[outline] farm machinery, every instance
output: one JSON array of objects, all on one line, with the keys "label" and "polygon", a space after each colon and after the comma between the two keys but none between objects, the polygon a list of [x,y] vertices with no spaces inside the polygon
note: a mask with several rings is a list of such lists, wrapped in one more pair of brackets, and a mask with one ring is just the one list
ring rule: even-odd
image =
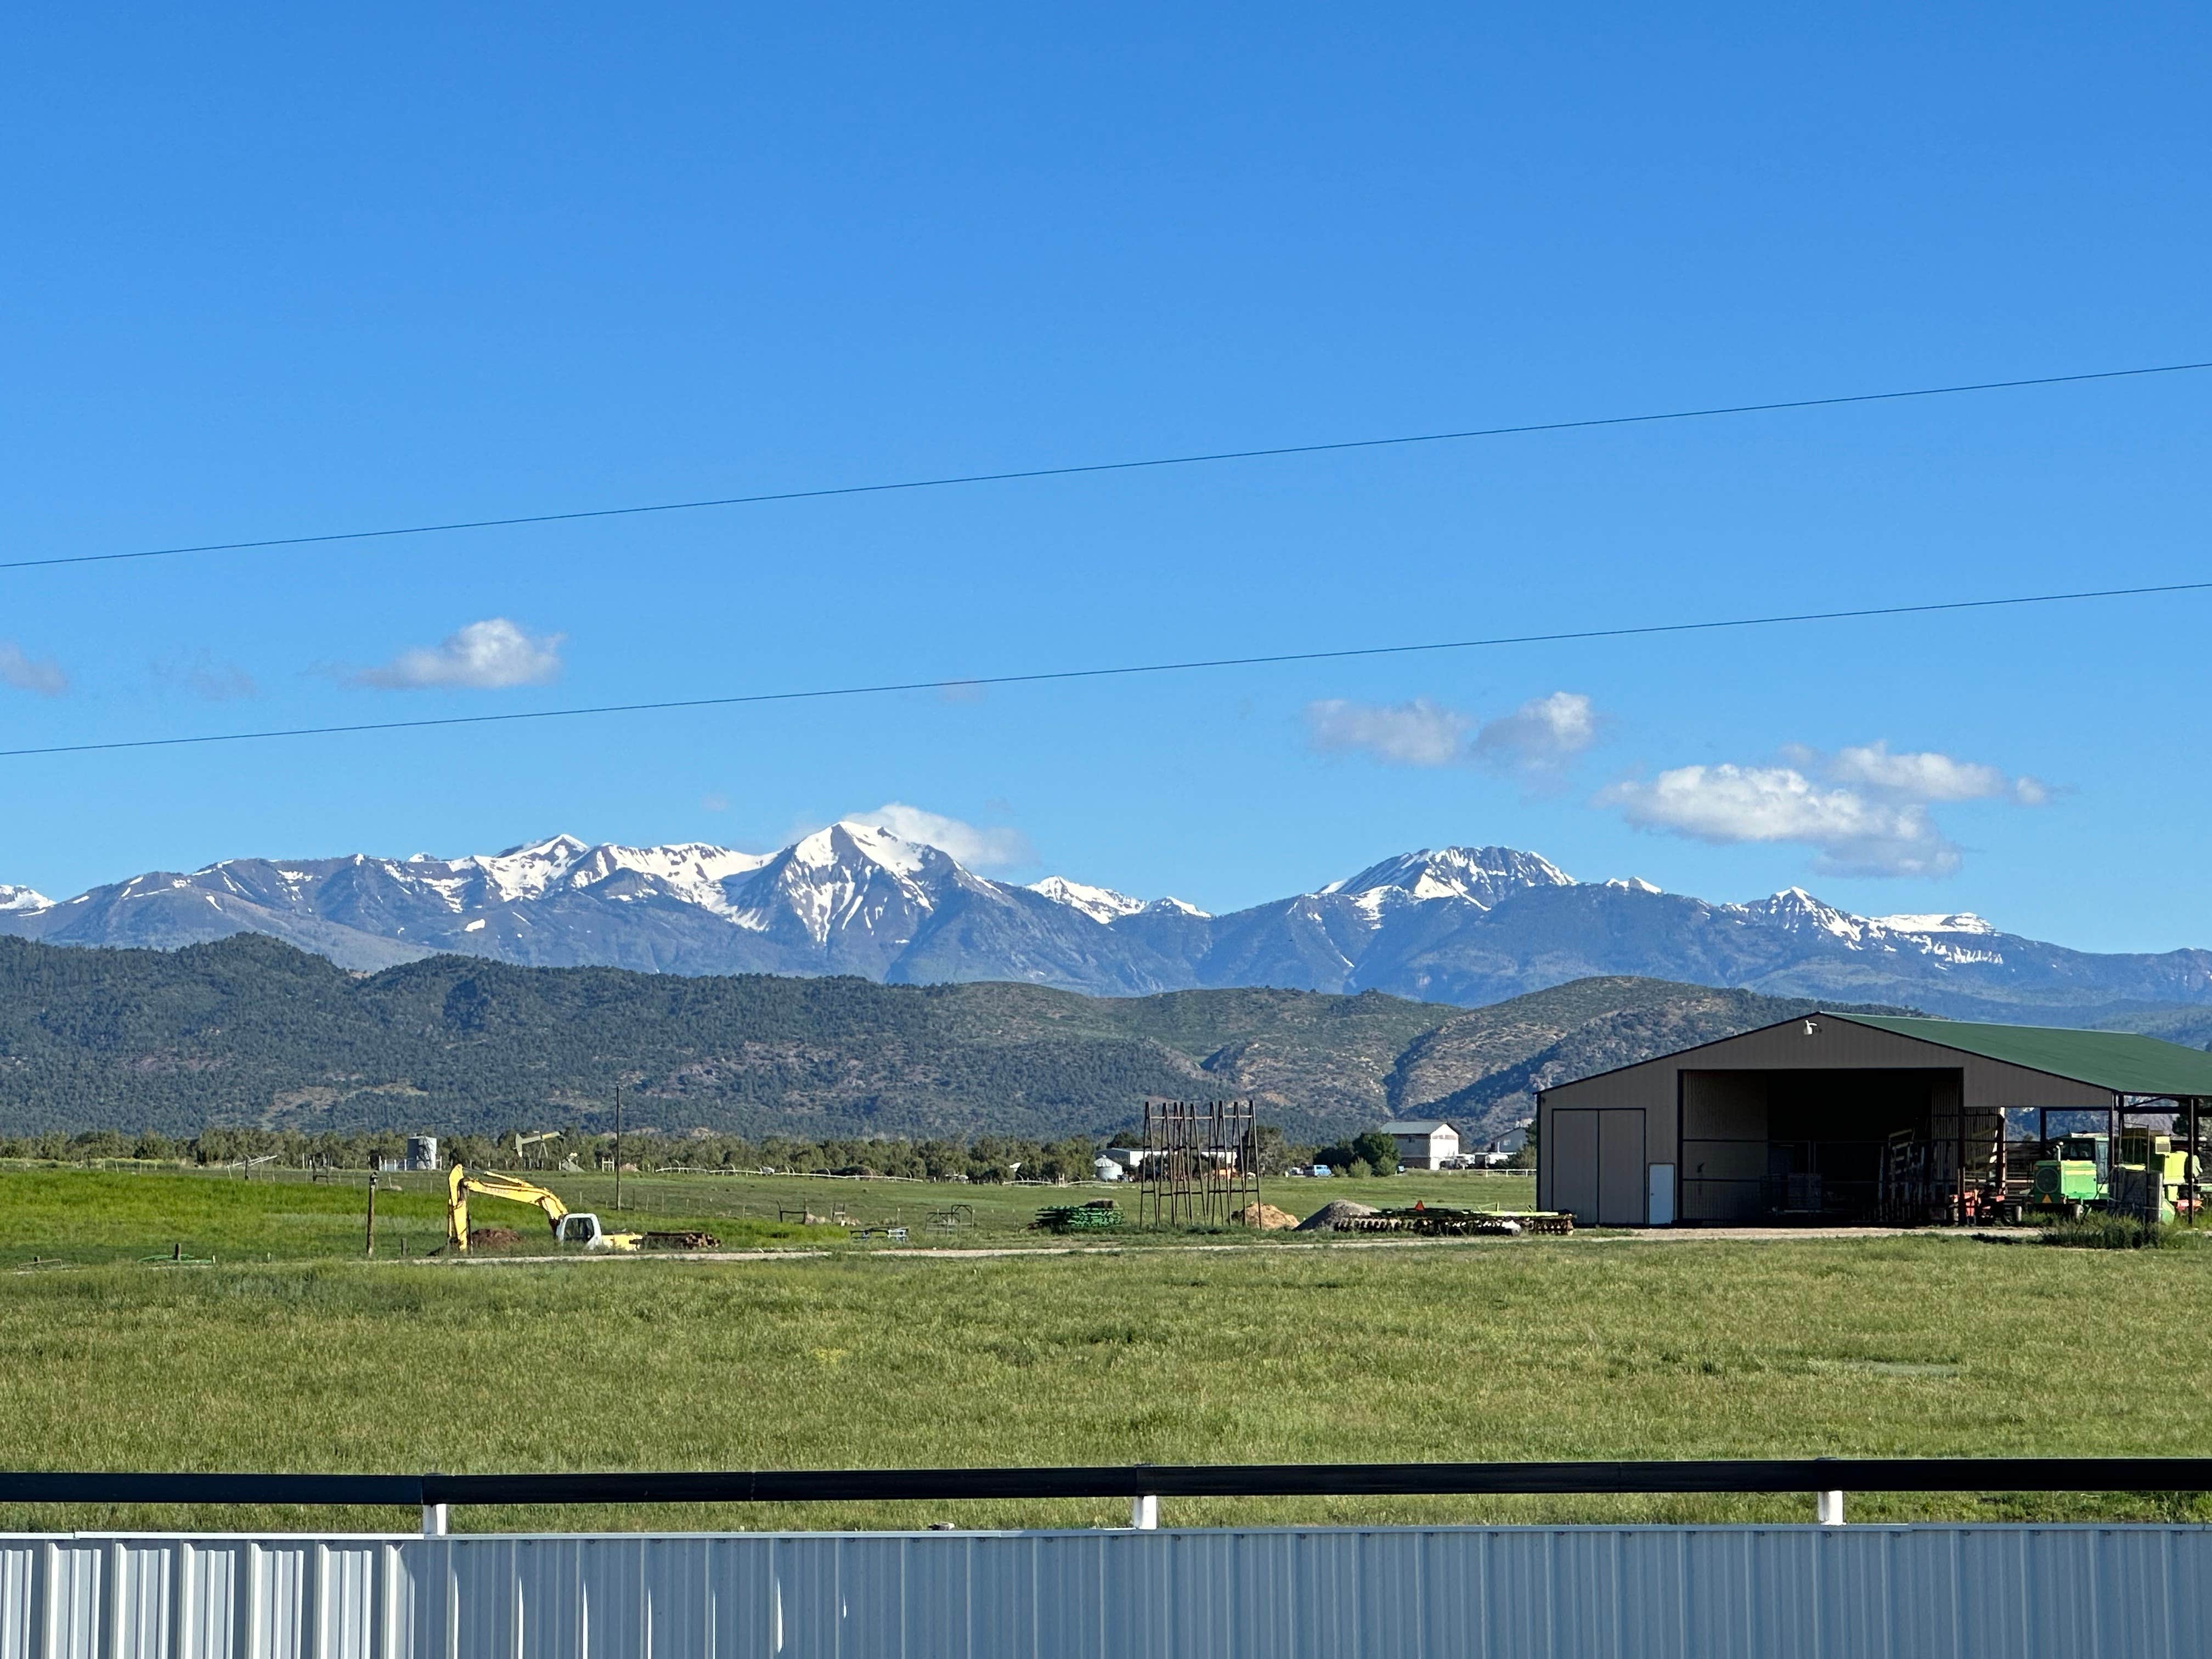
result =
[{"label": "farm machinery", "polygon": [[534,1206],[545,1214],[554,1243],[594,1251],[632,1253],[643,1249],[717,1249],[720,1240],[703,1232],[611,1232],[604,1229],[596,1213],[572,1211],[556,1193],[514,1176],[489,1170],[472,1170],[456,1164],[448,1175],[447,1249],[464,1254],[471,1250],[470,1198],[471,1194]]},{"label": "farm machinery", "polygon": [[2028,1192],[2021,1206],[2024,1214],[2072,1218],[2101,1210],[2170,1222],[2190,1207],[2189,1196],[2202,1176],[2201,1159],[2186,1151],[2175,1151],[2172,1136],[2139,1127],[2124,1128],[2115,1161],[2111,1137],[2105,1133],[2075,1133],[2056,1137],[2033,1164]]}]

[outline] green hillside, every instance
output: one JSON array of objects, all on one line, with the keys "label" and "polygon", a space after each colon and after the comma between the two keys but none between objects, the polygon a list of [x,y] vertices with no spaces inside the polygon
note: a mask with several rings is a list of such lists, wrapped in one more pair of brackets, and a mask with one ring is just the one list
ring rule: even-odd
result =
[{"label": "green hillside", "polygon": [[1108,1133],[1125,1126],[1145,1095],[1261,1096],[1266,1115],[1295,1138],[1325,1138],[1399,1112],[1449,1115],[1478,1135],[1495,1133],[1526,1113],[1528,1088],[1804,1012],[1807,1002],[1639,979],[1589,979],[1474,1011],[1389,998],[1247,988],[1106,1000],[1012,983],[891,987],[854,978],[675,977],[604,969],[537,969],[443,956],[362,976],[264,937],[249,934],[174,951],[69,949],[0,938],[0,1135],[109,1127],[187,1135],[210,1123],[350,1132],[406,1128],[481,1133],[547,1120],[603,1127],[619,1079],[633,1126],[813,1137]]}]

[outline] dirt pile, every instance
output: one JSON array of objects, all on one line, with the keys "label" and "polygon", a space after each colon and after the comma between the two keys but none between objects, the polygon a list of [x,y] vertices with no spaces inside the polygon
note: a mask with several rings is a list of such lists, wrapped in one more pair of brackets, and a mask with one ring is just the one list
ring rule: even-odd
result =
[{"label": "dirt pile", "polygon": [[1342,1222],[1377,1213],[1374,1207],[1347,1200],[1337,1200],[1328,1202],[1297,1225],[1298,1231],[1334,1231]]},{"label": "dirt pile", "polygon": [[514,1230],[503,1227],[473,1228],[469,1233],[469,1248],[472,1250],[494,1250],[508,1249],[520,1246],[522,1242],[521,1235]]},{"label": "dirt pile", "polygon": [[1264,1231],[1293,1230],[1300,1224],[1296,1217],[1276,1206],[1263,1203],[1255,1203],[1234,1212],[1230,1218],[1235,1223]]}]

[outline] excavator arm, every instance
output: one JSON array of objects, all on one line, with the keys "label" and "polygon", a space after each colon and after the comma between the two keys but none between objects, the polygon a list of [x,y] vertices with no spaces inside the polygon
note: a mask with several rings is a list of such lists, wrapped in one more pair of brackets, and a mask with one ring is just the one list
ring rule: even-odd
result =
[{"label": "excavator arm", "polygon": [[465,1253],[470,1232],[469,1199],[471,1194],[534,1205],[544,1212],[550,1230],[557,1239],[562,1220],[568,1212],[568,1207],[556,1194],[527,1182],[497,1171],[472,1170],[456,1163],[449,1171],[448,1247]]}]

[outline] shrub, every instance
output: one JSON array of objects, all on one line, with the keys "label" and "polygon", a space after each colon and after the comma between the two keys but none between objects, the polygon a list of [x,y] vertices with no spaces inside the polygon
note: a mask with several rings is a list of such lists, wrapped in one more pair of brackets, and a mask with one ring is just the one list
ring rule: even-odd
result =
[{"label": "shrub", "polygon": [[2167,1223],[2148,1224],[2132,1217],[2101,1213],[2055,1224],[2042,1230],[2040,1243],[2070,1248],[2113,1249],[2197,1248],[2206,1242],[2198,1230]]}]

